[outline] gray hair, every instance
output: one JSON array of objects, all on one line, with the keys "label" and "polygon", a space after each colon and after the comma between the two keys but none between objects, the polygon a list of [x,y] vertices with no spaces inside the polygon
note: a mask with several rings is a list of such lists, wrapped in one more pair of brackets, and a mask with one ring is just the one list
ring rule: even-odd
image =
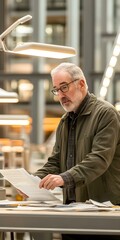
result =
[{"label": "gray hair", "polygon": [[83,72],[80,67],[79,67],[72,63],[65,62],[58,65],[58,66],[53,69],[52,69],[51,73],[51,77],[56,73],[60,71],[66,72],[69,73],[69,74],[73,80],[76,79],[83,79],[85,83],[86,87],[87,88],[88,88],[85,76]]}]

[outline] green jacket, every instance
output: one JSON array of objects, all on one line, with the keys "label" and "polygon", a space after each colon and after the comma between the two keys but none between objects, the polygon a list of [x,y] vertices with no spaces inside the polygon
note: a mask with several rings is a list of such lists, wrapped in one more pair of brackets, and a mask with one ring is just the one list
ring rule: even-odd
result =
[{"label": "green jacket", "polygon": [[[89,100],[83,111],[78,114],[76,128],[76,162],[75,166],[68,170],[72,176],[75,182],[76,202],[83,201],[90,199],[93,199],[101,202],[110,200],[114,204],[120,204],[120,115],[111,104],[107,102],[102,100],[98,100],[93,94],[89,94]],[[58,174],[62,173],[66,171],[67,142],[68,136],[68,112],[62,118],[57,129],[56,134],[56,142],[52,154],[48,159],[48,161],[43,168],[38,170],[36,174],[42,178],[50,173],[54,174]],[[66,189],[64,186],[63,189],[64,203],[66,200]]]}]

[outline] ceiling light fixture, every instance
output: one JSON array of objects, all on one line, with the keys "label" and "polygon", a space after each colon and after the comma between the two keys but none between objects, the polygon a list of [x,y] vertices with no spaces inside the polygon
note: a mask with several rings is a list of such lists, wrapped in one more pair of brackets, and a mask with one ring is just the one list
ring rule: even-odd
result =
[{"label": "ceiling light fixture", "polygon": [[112,53],[110,60],[105,70],[105,72],[102,79],[101,84],[100,93],[99,91],[99,95],[103,100],[106,97],[109,85],[110,85],[110,83],[113,79],[115,72],[117,64],[118,58],[120,54],[120,33],[118,33],[115,39],[115,40]]},{"label": "ceiling light fixture", "polygon": [[9,125],[22,126],[26,126],[30,124],[31,120],[29,116],[27,115],[9,115],[3,114],[5,115],[0,115],[0,125]]},{"label": "ceiling light fixture", "polygon": [[0,88],[0,103],[17,103],[19,101],[18,98],[18,94],[14,92],[9,92],[4,90]]},{"label": "ceiling light fixture", "polygon": [[27,21],[31,19],[32,17],[31,15],[27,15],[19,19],[15,22],[7,29],[0,35],[0,50],[9,53],[16,54],[20,54],[27,55],[44,57],[53,58],[57,58],[59,59],[72,57],[76,55],[76,52],[74,48],[66,46],[58,45],[47,44],[34,42],[21,43],[16,46],[12,51],[8,49],[4,41],[6,36],[12,31],[20,24],[22,24]]}]

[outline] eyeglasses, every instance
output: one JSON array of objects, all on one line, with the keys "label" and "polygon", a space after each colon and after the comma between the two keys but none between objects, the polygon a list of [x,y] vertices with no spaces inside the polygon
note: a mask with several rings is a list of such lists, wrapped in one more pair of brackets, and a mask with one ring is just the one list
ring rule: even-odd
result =
[{"label": "eyeglasses", "polygon": [[69,85],[74,82],[80,79],[76,79],[70,82],[71,83],[66,83],[61,86],[60,88],[56,88],[51,90],[52,93],[57,96],[59,94],[59,90],[64,93],[68,92],[69,90]]}]

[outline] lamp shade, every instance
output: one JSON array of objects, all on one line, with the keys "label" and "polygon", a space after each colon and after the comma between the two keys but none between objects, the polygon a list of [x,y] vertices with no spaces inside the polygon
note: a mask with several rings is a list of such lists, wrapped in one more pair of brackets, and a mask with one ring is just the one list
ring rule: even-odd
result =
[{"label": "lamp shade", "polygon": [[64,46],[58,45],[47,44],[32,42],[27,42],[29,43],[24,43],[17,46],[16,47],[13,51],[15,53],[28,55],[37,56],[52,58],[57,58],[59,59],[72,57],[76,55],[75,49],[71,47]]}]

